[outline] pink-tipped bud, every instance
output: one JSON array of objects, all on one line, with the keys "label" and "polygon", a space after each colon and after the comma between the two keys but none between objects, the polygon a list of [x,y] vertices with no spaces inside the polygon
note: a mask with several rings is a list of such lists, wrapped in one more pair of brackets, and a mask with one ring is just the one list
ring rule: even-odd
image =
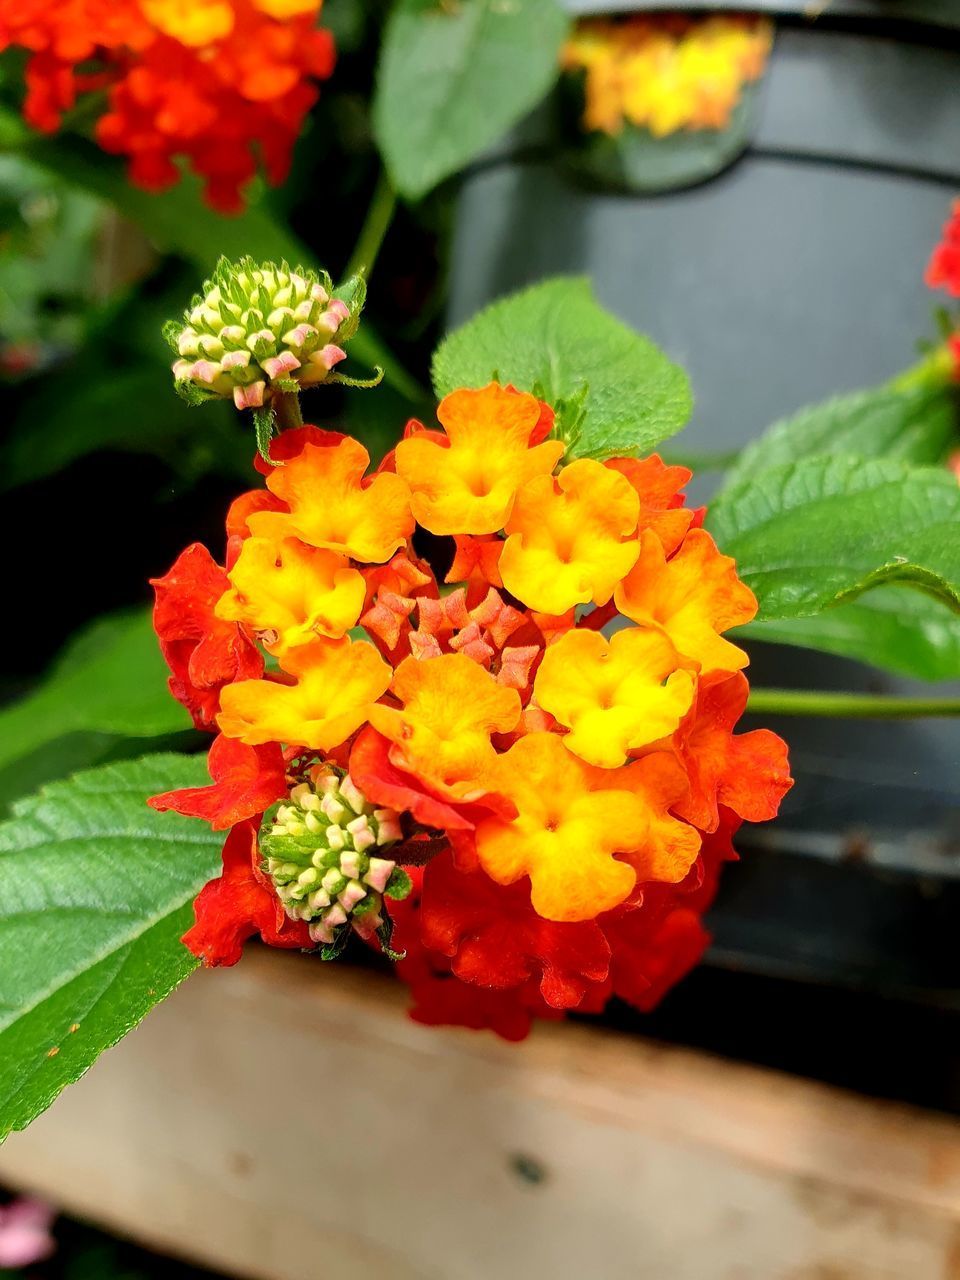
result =
[{"label": "pink-tipped bud", "polygon": [[266,386],[264,382],[258,381],[244,386],[235,386],[233,390],[233,397],[236,408],[241,410],[252,408],[258,408],[263,405]]}]

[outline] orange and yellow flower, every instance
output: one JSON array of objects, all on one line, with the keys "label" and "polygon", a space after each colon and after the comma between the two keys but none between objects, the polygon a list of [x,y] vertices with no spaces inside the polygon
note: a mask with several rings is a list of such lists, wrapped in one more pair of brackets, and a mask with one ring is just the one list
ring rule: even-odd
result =
[{"label": "orange and yellow flower", "polygon": [[584,19],[564,47],[562,63],[565,70],[585,72],[584,128],[615,135],[627,124],[647,129],[655,137],[663,137],[681,130],[726,129],[746,87],[762,76],[772,44],[773,27],[767,19],[721,15],[692,19],[677,15],[643,15],[620,20]]},{"label": "orange and yellow flower", "polygon": [[350,567],[347,558],[334,552],[311,547],[291,537],[277,542],[257,536],[245,539],[239,555],[228,575],[231,587],[216,604],[217,617],[242,624],[254,632],[267,651],[277,656],[283,666],[284,656],[321,637],[341,639],[357,622],[364,604],[366,583],[359,571]]},{"label": "orange and yellow flower", "polygon": [[[679,882],[695,859],[700,841],[695,831],[665,812],[677,794],[677,773],[671,770],[663,796],[664,774],[652,775],[645,762],[613,771],[589,766],[572,754],[557,734],[532,733],[516,742],[498,761],[497,788],[517,807],[517,817],[511,820],[493,815],[478,824],[475,840],[480,866],[498,883],[507,885],[529,876],[533,908],[548,921],[587,921],[624,903],[639,881],[634,859],[643,867],[644,880],[664,877]],[[671,840],[667,853],[662,854],[656,837],[664,826],[686,832],[687,859],[676,855],[683,841]]]},{"label": "orange and yellow flower", "polygon": [[641,625],[662,627],[680,655],[699,670],[736,672],[748,664],[747,653],[722,637],[721,632],[752,620],[758,607],[752,591],[738,579],[734,559],[721,554],[709,534],[698,528],[688,533],[674,556],[668,561],[658,537],[650,531],[641,535],[642,550],[635,566],[616,588],[616,605],[624,616]]},{"label": "orange and yellow flower", "polygon": [[[201,892],[187,943],[207,964],[234,964],[247,936],[335,955],[352,931],[395,955],[421,1021],[491,1028],[512,1039],[525,1035],[532,1018],[601,1009],[612,994],[648,1009],[697,960],[707,938],[701,922],[740,821],[771,818],[791,783],[784,744],[767,730],[733,733],[747,702],[746,655],[721,633],[752,618],[757,602],[680,495],[690,473],[656,458],[565,461],[550,411],[531,395],[495,385],[448,395],[438,413],[445,432],[414,430],[370,477],[364,447],[348,437],[303,426],[275,440],[265,488],[243,495],[229,509],[226,569],[199,546],[190,547],[157,585],[156,627],[174,676],[170,686],[204,729],[219,730],[208,759],[213,784],[155,796],[153,804],[230,828],[222,875]],[[445,537],[426,540],[439,565],[422,558],[412,540],[418,526]],[[214,21],[217,0],[190,19]]]},{"label": "orange and yellow flower", "polygon": [[598,631],[570,630],[545,652],[535,680],[535,694],[540,706],[570,730],[565,739],[566,746],[587,763],[613,769],[625,762],[628,752],[648,745],[676,731],[694,696],[694,677],[680,668],[680,658],[665,632],[651,628],[630,628],[618,631],[609,641]]},{"label": "orange and yellow flower", "polygon": [[269,680],[240,681],[223,689],[218,725],[224,735],[254,746],[273,741],[326,752],[338,746],[367,721],[373,703],[390,685],[391,670],[368,642],[338,641],[317,641],[308,652],[298,655],[300,673],[292,685]]},{"label": "orange and yellow flower", "polygon": [[370,709],[370,719],[375,728],[395,745],[391,755],[396,763],[441,791],[464,798],[483,790],[497,758],[491,739],[494,733],[506,733],[515,727],[522,709],[517,691],[498,684],[481,666],[462,653],[449,653],[421,660],[411,657],[401,662],[393,677],[391,692],[402,705],[398,708],[378,704]]},{"label": "orange and yellow flower", "polygon": [[405,542],[414,529],[408,486],[396,474],[382,473],[363,483],[370,458],[365,448],[354,439],[346,438],[331,446],[307,444],[297,456],[273,470],[267,479],[268,490],[288,506],[287,512],[261,511],[250,515],[246,523],[254,534],[276,539],[292,536],[316,548],[326,549],[370,563],[385,563]]},{"label": "orange and yellow flower", "polygon": [[582,459],[565,466],[556,479],[548,475],[533,479],[518,492],[512,514],[504,527],[507,535],[498,566],[505,587],[532,610],[559,616],[576,605],[591,602],[604,605],[637,559],[639,544],[635,537],[639,512],[639,498],[625,477],[592,460]]},{"label": "orange and yellow flower", "polygon": [[408,436],[396,446],[396,470],[410,486],[412,510],[417,522],[434,534],[487,535],[502,529],[511,512],[517,489],[533,477],[550,475],[565,450],[560,440],[530,443],[541,421],[541,404],[534,396],[492,383],[481,390],[459,390],[443,398],[436,413],[446,435],[423,431]]}]

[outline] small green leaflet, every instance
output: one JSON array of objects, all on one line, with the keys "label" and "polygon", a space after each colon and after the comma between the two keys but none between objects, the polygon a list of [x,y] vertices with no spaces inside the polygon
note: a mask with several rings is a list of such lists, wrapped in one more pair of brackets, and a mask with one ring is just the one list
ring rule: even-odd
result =
[{"label": "small green leaflet", "polygon": [[204,758],[162,754],[91,770],[51,785],[15,806],[14,816],[0,827],[0,1139],[27,1125],[106,1050],[130,1030],[197,965],[179,940],[192,921],[190,902],[205,882],[217,874],[223,837],[199,822],[147,809],[146,797],[160,791],[207,782]]},{"label": "small green leaflet", "polygon": [[467,164],[515,124],[543,98],[558,76],[560,51],[570,22],[559,0],[398,0],[389,18],[383,40],[373,112],[375,134],[394,185],[403,196],[416,199]]},{"label": "small green leaflet", "polygon": [[686,374],[648,339],[634,332],[597,303],[587,278],[556,277],[495,302],[452,333],[438,347],[432,363],[433,384],[439,398],[460,387],[482,387],[494,379],[540,395],[558,410],[558,434],[568,441],[567,461],[582,457],[598,459],[645,454],[684,427],[692,410],[692,395]]}]

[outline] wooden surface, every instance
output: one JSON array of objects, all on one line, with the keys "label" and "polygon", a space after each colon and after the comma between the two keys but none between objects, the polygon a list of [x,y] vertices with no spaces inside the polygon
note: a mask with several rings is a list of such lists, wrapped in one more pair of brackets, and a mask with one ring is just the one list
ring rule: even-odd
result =
[{"label": "wooden surface", "polygon": [[198,974],[29,1129],[0,1147],[0,1180],[49,1195],[63,1206],[152,1245],[236,1274],[272,1280],[772,1280],[958,1280],[960,1276],[960,1126],[946,1118],[870,1101],[797,1079],[580,1026],[544,1026],[519,1048],[480,1034],[426,1030],[403,1017],[403,993],[387,979],[254,949],[236,970]]}]

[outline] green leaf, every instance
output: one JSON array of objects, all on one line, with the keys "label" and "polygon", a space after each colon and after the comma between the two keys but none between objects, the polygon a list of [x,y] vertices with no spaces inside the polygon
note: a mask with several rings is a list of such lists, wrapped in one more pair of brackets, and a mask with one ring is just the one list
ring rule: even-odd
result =
[{"label": "green leaf", "polygon": [[726,489],[769,467],[812,455],[843,454],[867,457],[888,457],[920,465],[933,464],[941,460],[957,432],[957,390],[943,386],[919,386],[903,389],[885,386],[832,399],[806,408],[770,427],[762,437],[743,450],[738,461],[727,474]]},{"label": "green leaf", "polygon": [[389,19],[383,41],[373,112],[375,133],[394,185],[403,196],[418,198],[480,154],[543,98],[558,76],[560,51],[570,23],[559,0],[398,0]]},{"label": "green leaf", "polygon": [[[433,359],[433,383],[439,397],[459,387],[482,387],[494,378],[541,395],[556,408],[564,401],[582,418],[566,457],[604,458],[645,453],[682,428],[692,411],[692,396],[687,376],[648,339],[636,333],[599,305],[586,278],[558,277],[508,296],[487,307],[442,342]],[[565,425],[563,412],[558,418],[562,435]]]},{"label": "green leaf", "polygon": [[189,716],[168,692],[167,672],[146,610],[108,616],[90,625],[71,641],[39,688],[0,713],[0,768],[67,734],[82,731],[141,738],[173,733],[189,728]]},{"label": "green leaf", "polygon": [[0,969],[4,984],[0,1000],[0,1141],[12,1130],[23,1128],[52,1102],[63,1087],[80,1077],[101,1053],[128,1032],[197,965],[178,939],[191,922],[190,903],[202,885],[217,872],[222,835],[211,833],[204,824],[147,809],[146,797],[159,791],[204,783],[206,772],[202,758],[160,754],[82,773],[67,781],[55,783],[15,807],[15,817],[0,825]]},{"label": "green leaf", "polygon": [[856,596],[887,581],[920,588],[960,611],[960,486],[946,469],[911,468],[892,461],[839,456],[808,458],[762,471],[727,489],[709,511],[707,525],[724,551],[736,558],[739,573],[759,597],[759,620],[803,617]]},{"label": "green leaf", "polygon": [[831,653],[850,658],[903,675],[933,681],[960,678],[960,618],[941,602],[917,591],[906,591],[896,586],[884,586],[871,591],[854,600],[810,616],[755,622],[730,633],[735,638],[772,642]]}]

